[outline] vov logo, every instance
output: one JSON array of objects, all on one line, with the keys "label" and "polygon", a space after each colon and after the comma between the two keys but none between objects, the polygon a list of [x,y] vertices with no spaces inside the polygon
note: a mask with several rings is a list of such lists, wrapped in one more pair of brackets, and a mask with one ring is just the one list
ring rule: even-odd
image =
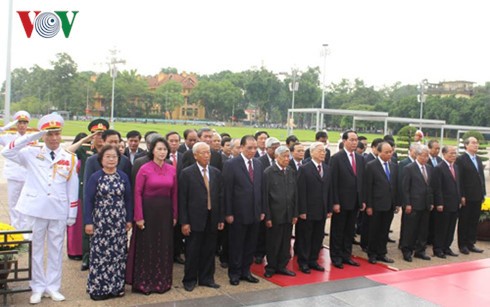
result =
[{"label": "vov logo", "polygon": [[33,21],[29,16],[30,11],[17,11],[20,18],[26,34],[27,38],[30,38],[34,28],[40,37],[47,38],[51,38],[57,35],[61,27],[66,38],[69,38],[73,25],[75,18],[79,11],[72,11],[73,16],[70,22],[67,15],[69,11],[60,11],[48,12],[34,11],[35,16]]}]

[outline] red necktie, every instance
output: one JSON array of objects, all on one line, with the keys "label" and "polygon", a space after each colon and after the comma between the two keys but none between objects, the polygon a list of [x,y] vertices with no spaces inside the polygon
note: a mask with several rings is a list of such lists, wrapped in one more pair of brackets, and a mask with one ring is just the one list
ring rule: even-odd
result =
[{"label": "red necktie", "polygon": [[356,174],[357,176],[356,163],[355,157],[353,153],[350,153],[350,155],[352,159],[352,168],[355,176]]},{"label": "red necktie", "polygon": [[175,153],[172,153],[171,155],[172,159],[172,163],[175,168],[177,165],[177,161]]},{"label": "red necktie", "polygon": [[248,170],[250,178],[250,179],[253,183],[254,175],[254,171],[252,167],[252,162],[250,159],[248,162]]},{"label": "red necktie", "polygon": [[453,179],[456,179],[456,177],[453,165],[451,164],[450,163],[449,168],[451,173],[453,177]]},{"label": "red necktie", "polygon": [[320,164],[317,166],[318,171],[320,175],[321,178],[322,176],[322,168]]}]

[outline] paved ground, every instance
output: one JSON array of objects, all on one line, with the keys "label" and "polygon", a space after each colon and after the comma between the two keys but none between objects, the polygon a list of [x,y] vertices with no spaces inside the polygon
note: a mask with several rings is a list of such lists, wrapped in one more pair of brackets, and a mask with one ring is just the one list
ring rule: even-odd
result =
[{"label": "paved ground", "polygon": [[[183,274],[183,266],[175,265],[174,269],[173,288],[165,294],[153,294],[149,296],[131,293],[130,288],[126,288],[126,296],[120,299],[101,302],[92,302],[85,291],[87,273],[79,270],[81,262],[69,260],[66,256],[63,265],[63,283],[61,291],[67,298],[64,306],[129,306],[164,303],[170,303],[174,306],[177,300],[187,306],[193,306],[202,305],[200,300],[194,301],[187,301],[188,299],[209,298],[203,302],[207,305],[213,302],[213,297],[221,299],[215,301],[216,305],[224,304],[223,297],[237,297],[244,296],[239,304],[247,304],[244,297],[255,298],[250,304],[270,303],[273,295],[287,295],[287,291],[278,290],[279,287],[261,278],[258,284],[241,283],[238,287],[229,285],[226,271],[217,265],[216,282],[223,286],[218,290],[198,287],[192,292],[187,292],[183,289],[181,281]],[[480,242],[476,245],[486,250],[483,254],[460,255],[459,257],[444,259],[433,258],[430,262],[416,259],[411,263],[403,262],[401,253],[397,248],[397,244],[389,244],[389,256],[395,259],[394,267],[403,270],[487,258],[490,254],[490,242]],[[5,180],[0,178],[0,221],[9,222]],[[19,293],[9,296],[8,303],[15,306],[23,306],[28,305],[30,293]],[[396,215],[392,227],[394,231],[390,236],[397,240],[399,236],[400,215]],[[292,306],[297,304],[318,304],[328,302],[311,300],[306,297],[300,301],[290,301],[291,304],[281,306]],[[60,306],[60,304],[44,298],[40,306]],[[365,256],[358,246],[354,246],[354,254],[358,256]],[[342,283],[336,282],[334,288],[342,292]],[[0,174],[3,167],[3,157],[0,156]],[[321,286],[314,287],[331,287],[327,283]],[[487,186],[489,186],[490,176],[487,176]],[[457,251],[456,244],[453,244],[453,250]],[[324,244],[329,244],[327,236]],[[328,231],[329,223],[326,228]]]}]

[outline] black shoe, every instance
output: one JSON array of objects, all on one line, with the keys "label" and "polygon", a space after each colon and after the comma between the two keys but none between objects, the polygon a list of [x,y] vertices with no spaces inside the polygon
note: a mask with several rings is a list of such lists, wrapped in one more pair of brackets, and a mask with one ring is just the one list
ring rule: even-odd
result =
[{"label": "black shoe", "polygon": [[315,262],[316,263],[313,263],[309,265],[308,265],[310,269],[311,269],[322,272],[325,271],[324,267],[320,266],[319,264]]},{"label": "black shoe", "polygon": [[90,298],[95,301],[97,301],[106,300],[110,298],[110,296],[108,295],[90,295]]},{"label": "black shoe", "polygon": [[425,252],[421,252],[423,253],[416,253],[415,252],[414,257],[417,258],[424,260],[431,260],[431,259],[427,254],[426,256]]},{"label": "black shoe", "polygon": [[460,252],[463,254],[468,255],[470,253],[468,248],[466,247],[462,247],[461,249],[460,247]]},{"label": "black shoe", "polygon": [[228,263],[226,262],[222,262],[221,261],[220,266],[225,269],[228,268]]},{"label": "black shoe", "polygon": [[389,237],[388,236],[387,242],[390,243],[396,243],[396,240],[394,240]]},{"label": "black shoe", "polygon": [[441,251],[437,251],[439,252],[434,252],[434,256],[440,258],[445,259],[446,257],[446,255]]},{"label": "black shoe", "polygon": [[390,258],[385,255],[383,256],[376,257],[377,260],[383,262],[388,263],[392,263],[396,262],[394,260]]},{"label": "black shoe", "polygon": [[235,286],[239,285],[240,281],[236,279],[230,279],[229,282],[231,285]]},{"label": "black shoe", "polygon": [[483,253],[483,250],[478,248],[474,246],[471,246],[467,249],[471,252],[478,253]]},{"label": "black shoe", "polygon": [[212,282],[210,283],[205,283],[201,284],[201,283],[198,285],[202,286],[216,289],[220,288],[220,285],[215,283],[216,282]]},{"label": "black shoe", "polygon": [[70,260],[74,260],[79,261],[83,259],[83,257],[81,256],[76,256],[68,255],[68,257]]},{"label": "black shoe", "polygon": [[332,262],[332,265],[337,268],[339,269],[343,269],[344,267],[342,263],[340,262]]},{"label": "black shoe", "polygon": [[308,265],[300,265],[299,267],[300,271],[306,274],[310,274],[311,273],[310,269]]},{"label": "black shoe", "polygon": [[273,276],[274,272],[266,270],[264,274],[264,277],[269,278],[271,278]]},{"label": "black shoe", "polygon": [[176,256],[174,258],[174,262],[180,264],[185,264],[185,260],[183,259],[181,255]]},{"label": "black shoe", "polygon": [[85,262],[83,262],[81,266],[81,271],[85,271],[89,270],[89,264]]},{"label": "black shoe", "polygon": [[260,280],[251,275],[247,275],[249,276],[244,276],[240,277],[240,280],[242,280],[246,281],[250,283],[258,283],[259,281]]},{"label": "black shoe", "polygon": [[408,254],[403,254],[403,259],[408,262],[412,262],[412,257],[411,255],[407,253]]},{"label": "black shoe", "polygon": [[195,281],[194,283],[184,283],[184,289],[189,292],[193,291],[196,285]]},{"label": "black shoe", "polygon": [[255,256],[257,257],[254,257],[254,260],[255,264],[262,264],[263,262],[263,257],[259,256]]},{"label": "black shoe", "polygon": [[279,274],[289,276],[296,276],[296,273],[285,268],[281,269],[280,269],[276,272]]},{"label": "black shoe", "polygon": [[343,261],[344,264],[348,264],[352,266],[358,266],[356,267],[360,266],[360,264],[352,259],[350,258],[348,259],[343,260]]},{"label": "black shoe", "polygon": [[371,255],[368,259],[368,262],[372,264],[376,264],[377,262],[377,261],[376,257],[372,256]]},{"label": "black shoe", "polygon": [[449,249],[443,252],[445,253],[443,254],[454,257],[460,256],[459,255],[455,253],[450,249]]}]

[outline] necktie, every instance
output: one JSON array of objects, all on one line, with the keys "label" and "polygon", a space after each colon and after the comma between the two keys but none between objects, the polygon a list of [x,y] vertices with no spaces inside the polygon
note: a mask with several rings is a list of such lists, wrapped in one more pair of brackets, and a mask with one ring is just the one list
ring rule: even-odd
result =
[{"label": "necktie", "polygon": [[301,166],[301,162],[298,162],[297,164],[297,168],[298,170]]},{"label": "necktie", "polygon": [[384,164],[385,171],[388,181],[390,181],[390,171],[388,165],[387,161],[386,163],[385,161]]},{"label": "necktie", "polygon": [[422,168],[422,174],[426,183],[428,183],[428,176],[426,171],[425,166],[420,167]]},{"label": "necktie", "polygon": [[210,210],[211,210],[211,199],[210,195],[209,180],[207,175],[206,168],[203,168],[203,177],[204,181],[207,191],[207,209]]},{"label": "necktie", "polygon": [[[172,153],[171,155],[172,159],[172,163],[175,168],[177,165],[177,161],[175,153]],[[203,171],[205,172],[205,168]]]},{"label": "necktie", "polygon": [[355,176],[356,174],[357,176],[356,164],[355,157],[353,153],[350,153],[350,154],[352,161],[352,168]]},{"label": "necktie", "polygon": [[55,158],[55,155],[54,151],[51,151],[50,154],[52,160],[56,159]]},{"label": "necktie", "polygon": [[320,177],[324,177],[322,175],[322,168],[320,164],[317,166],[318,171],[320,175]]},{"label": "necktie", "polygon": [[453,177],[453,179],[456,179],[455,171],[454,170],[453,164],[450,164],[449,167],[451,173]]},{"label": "necktie", "polygon": [[250,159],[248,162],[248,170],[250,178],[250,179],[253,183],[254,175],[254,171],[252,166],[252,162]]},{"label": "necktie", "polygon": [[474,164],[476,169],[478,170],[478,164],[476,158],[476,156],[474,156],[471,158],[473,163]]}]

